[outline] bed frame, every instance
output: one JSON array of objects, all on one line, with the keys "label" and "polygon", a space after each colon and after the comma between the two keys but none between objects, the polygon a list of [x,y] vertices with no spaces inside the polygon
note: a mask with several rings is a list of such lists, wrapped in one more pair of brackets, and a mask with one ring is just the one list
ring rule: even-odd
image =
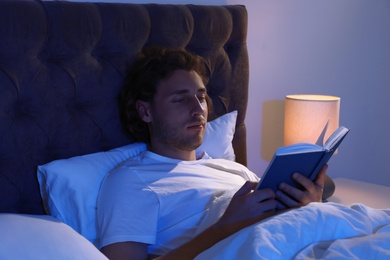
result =
[{"label": "bed frame", "polygon": [[211,78],[207,86],[214,108],[209,120],[238,109],[236,133],[233,142],[237,161],[246,165],[246,138],[245,119],[247,104],[249,67],[246,42],[247,24],[247,12],[244,6],[213,6],[70,2],[62,1],[20,1],[0,1],[0,199],[0,212],[44,214],[36,173],[37,166],[57,159],[103,151],[133,142],[122,132],[117,110],[117,95],[127,67],[131,64],[136,54],[144,47],[153,45],[184,48],[205,58]]}]

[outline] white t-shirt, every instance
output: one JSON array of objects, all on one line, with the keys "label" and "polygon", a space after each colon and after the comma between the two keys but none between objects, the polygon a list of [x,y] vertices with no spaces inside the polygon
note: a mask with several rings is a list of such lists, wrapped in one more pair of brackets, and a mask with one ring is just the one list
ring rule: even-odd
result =
[{"label": "white t-shirt", "polygon": [[214,198],[219,196],[227,190],[238,190],[247,180],[258,181],[258,177],[244,166],[228,160],[207,158],[194,161],[184,161],[161,156],[146,150],[138,156],[130,159],[121,164],[108,175],[103,183],[98,200],[98,227],[101,247],[118,242],[130,241],[150,244],[148,251],[152,254],[164,254],[191,239],[209,204]]}]

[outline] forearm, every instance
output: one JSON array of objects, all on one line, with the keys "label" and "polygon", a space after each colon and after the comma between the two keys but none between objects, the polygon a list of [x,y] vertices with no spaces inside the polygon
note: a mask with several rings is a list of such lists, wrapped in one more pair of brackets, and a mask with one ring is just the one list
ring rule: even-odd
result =
[{"label": "forearm", "polygon": [[171,251],[166,255],[160,257],[160,259],[193,259],[198,255],[222,240],[238,231],[270,216],[276,214],[275,208],[276,210],[277,203],[274,199],[274,195],[275,195],[271,189],[266,189],[254,191],[257,183],[247,181],[235,194],[231,199],[229,204],[221,218],[215,223],[188,242],[176,249]]},{"label": "forearm", "polygon": [[178,248],[157,259],[179,259],[177,260],[193,259],[199,254],[212,246],[228,236],[228,231],[222,228],[219,228],[215,225],[213,225],[207,229],[191,240]]},{"label": "forearm", "polygon": [[275,212],[269,212],[259,217],[248,220],[243,221],[233,224],[227,225],[220,221],[217,222],[208,228],[188,242],[176,249],[163,256],[157,258],[161,260],[168,259],[178,259],[182,260],[189,259],[194,259],[198,255],[204,251],[211,247],[220,241],[226,238],[240,230],[261,220],[275,214]]}]

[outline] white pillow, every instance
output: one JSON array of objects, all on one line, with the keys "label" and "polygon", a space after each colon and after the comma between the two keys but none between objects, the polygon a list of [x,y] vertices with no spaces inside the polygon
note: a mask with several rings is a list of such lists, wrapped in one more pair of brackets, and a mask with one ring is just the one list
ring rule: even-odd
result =
[{"label": "white pillow", "polygon": [[98,249],[85,238],[76,232],[67,225],[50,216],[13,214],[3,213],[0,216],[0,259],[75,259],[92,260],[107,259]]},{"label": "white pillow", "polygon": [[203,144],[198,148],[196,149],[197,155],[203,151],[213,158],[226,159],[230,160],[235,161],[235,157],[234,150],[232,145],[232,141],[234,136],[238,111],[232,111],[207,123]]},{"label": "white pillow", "polygon": [[113,149],[106,152],[102,152],[53,161],[47,164],[38,167],[38,180],[40,184],[41,194],[46,211],[52,216],[69,225],[74,229],[93,243],[95,242],[96,236],[96,203],[99,190],[103,179],[110,170],[119,163],[131,157],[138,155],[142,151],[147,149],[145,143],[134,143],[122,147]]},{"label": "white pillow", "polygon": [[[135,143],[129,145],[107,151],[64,159],[54,161],[38,167],[38,180],[40,184],[41,194],[46,211],[52,216],[69,225],[75,230],[95,244],[96,240],[97,227],[96,218],[96,205],[98,193],[102,182],[107,173],[119,163],[131,157],[138,155],[142,151],[147,149],[145,143]],[[234,135],[237,115],[237,111],[233,111],[207,123],[205,135],[203,144],[197,149],[197,153],[204,151],[213,158],[223,158],[231,160],[235,159],[234,151],[231,143]]]}]

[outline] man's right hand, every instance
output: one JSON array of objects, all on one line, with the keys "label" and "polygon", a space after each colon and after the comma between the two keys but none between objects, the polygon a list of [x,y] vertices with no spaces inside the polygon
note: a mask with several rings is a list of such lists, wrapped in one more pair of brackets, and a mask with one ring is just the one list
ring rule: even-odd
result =
[{"label": "man's right hand", "polygon": [[270,216],[275,214],[277,203],[275,199],[275,193],[270,189],[255,190],[258,183],[247,181],[236,193],[232,198],[224,214],[215,225],[228,230],[233,233]]}]

